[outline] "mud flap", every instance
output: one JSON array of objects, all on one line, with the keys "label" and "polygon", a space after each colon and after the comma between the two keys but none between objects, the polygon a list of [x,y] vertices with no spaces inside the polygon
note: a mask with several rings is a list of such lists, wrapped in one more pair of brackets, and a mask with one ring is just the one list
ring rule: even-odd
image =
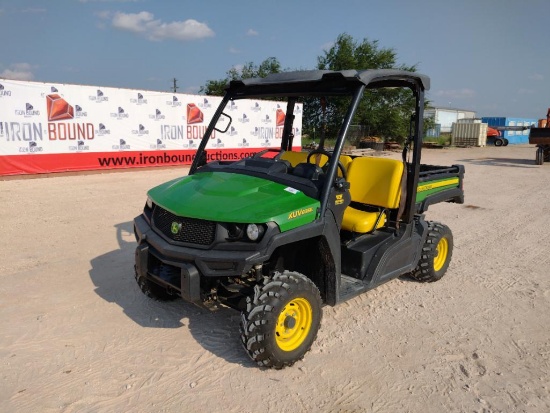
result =
[{"label": "mud flap", "polygon": [[141,244],[136,248],[135,253],[135,268],[137,276],[145,277],[147,276],[148,262],[148,253],[149,247],[145,244]]},{"label": "mud flap", "polygon": [[184,263],[181,267],[181,295],[184,300],[191,302],[195,304],[202,305],[200,294],[200,275],[197,269],[194,265]]}]

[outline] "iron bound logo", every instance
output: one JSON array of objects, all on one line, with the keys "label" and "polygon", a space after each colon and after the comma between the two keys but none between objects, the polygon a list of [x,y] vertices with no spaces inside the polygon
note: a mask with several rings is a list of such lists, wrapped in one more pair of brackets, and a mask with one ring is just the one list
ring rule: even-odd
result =
[{"label": "iron bound logo", "polygon": [[137,98],[132,98],[131,97],[130,102],[138,105],[147,104],[147,99],[145,99],[141,93],[137,93]]},{"label": "iron bound logo", "polygon": [[97,130],[94,132],[99,136],[110,135],[110,129],[106,129],[108,128],[102,123],[100,123]]},{"label": "iron bound logo", "polygon": [[236,136],[238,135],[238,131],[234,128],[236,127],[231,126],[229,131],[228,132],[228,136]]},{"label": "iron bound logo", "polygon": [[189,140],[183,143],[183,148],[188,149],[193,149],[198,147],[197,143],[194,142],[197,142],[193,140]]},{"label": "iron bound logo", "polygon": [[28,103],[25,104],[25,108],[24,110],[18,109],[15,110],[15,115],[22,116],[26,118],[32,117],[35,116],[40,116],[40,112],[39,110],[35,110],[32,104]]},{"label": "iron bound logo", "polygon": [[137,130],[132,130],[132,134],[134,134],[140,136],[148,135],[149,134],[149,130],[146,129],[144,125],[140,124],[139,125]]},{"label": "iron bound logo", "polygon": [[237,142],[238,147],[247,147],[251,144],[244,138],[243,137],[242,142]]},{"label": "iron bound logo", "polygon": [[49,122],[54,121],[73,119],[74,117],[74,108],[63,98],[58,94],[51,94],[46,96],[47,113]]},{"label": "iron bound logo", "polygon": [[7,96],[11,96],[11,92],[10,90],[6,90],[4,86],[1,83],[0,86],[0,97]]},{"label": "iron bound logo", "polygon": [[113,144],[112,149],[117,150],[127,150],[131,149],[131,147],[129,144],[128,145],[124,139],[120,139],[119,141],[119,145],[114,145]]},{"label": "iron bound logo", "polygon": [[118,120],[129,118],[129,114],[125,112],[125,111],[122,107],[118,107],[118,109],[116,113],[112,113],[110,114],[112,118],[116,118]]},{"label": "iron bound logo", "polygon": [[224,144],[220,138],[216,138],[216,139],[211,141],[211,146],[214,148],[223,148],[224,146]]},{"label": "iron bound logo", "polygon": [[72,151],[81,152],[90,150],[89,149],[89,145],[86,145],[85,141],[79,140],[77,143],[77,145],[73,145],[69,146],[69,150]]},{"label": "iron bound logo", "polygon": [[152,119],[156,121],[165,119],[165,115],[163,115],[161,111],[158,109],[156,109],[154,115],[149,115],[149,119]]},{"label": "iron bound logo", "polygon": [[278,108],[276,111],[276,126],[284,126],[286,116],[284,111],[282,109]]},{"label": "iron bound logo", "polygon": [[109,99],[106,95],[105,97],[104,94],[100,89],[98,89],[95,96],[89,96],[89,100],[94,101],[97,103],[99,103],[109,101]]},{"label": "iron bound logo", "polygon": [[83,109],[81,106],[77,105],[75,105],[75,116],[76,118],[87,117],[87,112],[83,110]]},{"label": "iron bound logo", "polygon": [[172,100],[171,101],[167,101],[166,104],[168,106],[175,107],[182,106],[182,102],[180,102],[176,96],[173,96]]},{"label": "iron bound logo", "polygon": [[35,153],[42,152],[44,148],[40,147],[36,141],[30,141],[26,147],[19,147],[19,149],[18,149],[20,153]]},{"label": "iron bound logo", "polygon": [[192,124],[201,123],[204,121],[204,116],[202,111],[193,103],[189,103],[187,106],[187,123],[188,125]]},{"label": "iron bound logo", "polygon": [[203,102],[198,105],[200,107],[204,109],[210,108],[211,106],[211,105],[208,100],[207,98],[204,98]]},{"label": "iron bound logo", "polygon": [[164,144],[162,140],[157,138],[156,140],[156,144],[151,144],[149,145],[150,149],[164,149],[166,148],[166,144]]}]

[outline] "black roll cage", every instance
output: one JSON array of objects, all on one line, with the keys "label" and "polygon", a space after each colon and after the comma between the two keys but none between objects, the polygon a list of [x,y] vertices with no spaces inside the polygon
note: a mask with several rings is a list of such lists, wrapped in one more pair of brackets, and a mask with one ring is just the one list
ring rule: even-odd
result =
[{"label": "black roll cage", "polygon": [[[411,120],[412,127],[410,141],[412,148],[412,159],[407,168],[407,184],[405,208],[402,217],[404,222],[411,223],[414,217],[416,193],[420,170],[424,104],[424,92],[429,89],[430,81],[428,77],[414,72],[390,69],[329,71],[323,70],[288,72],[272,74],[264,78],[255,78],[231,81],[226,88],[226,92],[202,138],[189,172],[192,176],[206,160],[205,149],[219,119],[229,101],[245,99],[284,97],[288,99],[281,146],[281,150],[291,150],[293,137],[292,133],[294,106],[299,98],[312,97],[351,96],[352,99],[337,137],[331,159],[338,159],[342,151],[349,128],[365,89],[394,88],[410,88],[415,98],[415,110]],[[330,189],[337,175],[338,162],[330,162],[325,183],[322,191],[320,216],[323,217],[327,208]]]}]

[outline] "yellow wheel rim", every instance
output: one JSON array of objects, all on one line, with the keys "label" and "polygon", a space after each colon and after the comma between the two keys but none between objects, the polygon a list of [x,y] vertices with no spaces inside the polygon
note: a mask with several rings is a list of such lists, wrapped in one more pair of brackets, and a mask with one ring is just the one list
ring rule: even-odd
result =
[{"label": "yellow wheel rim", "polygon": [[284,351],[291,351],[295,350],[301,346],[308,335],[313,321],[313,312],[309,301],[303,298],[295,298],[285,305],[278,317],[275,331],[276,337],[276,342],[279,348]]},{"label": "yellow wheel rim", "polygon": [[447,238],[441,238],[437,245],[436,250],[436,254],[434,258],[433,266],[435,271],[440,271],[443,267],[447,259],[449,246]]}]

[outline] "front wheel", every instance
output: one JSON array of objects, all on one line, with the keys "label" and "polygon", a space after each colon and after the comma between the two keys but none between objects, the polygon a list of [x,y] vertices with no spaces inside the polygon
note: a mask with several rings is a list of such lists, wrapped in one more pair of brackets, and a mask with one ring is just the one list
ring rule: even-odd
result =
[{"label": "front wheel", "polygon": [[260,366],[279,369],[292,365],[303,357],[310,349],[316,337],[322,319],[321,299],[319,291],[313,282],[305,276],[296,272],[286,271],[282,273],[277,273],[266,283],[262,287],[256,286],[253,296],[248,297],[246,309],[242,312],[241,323],[241,338],[243,346],[251,358]]},{"label": "front wheel", "polygon": [[451,261],[453,246],[453,238],[452,233],[449,227],[440,223],[430,221],[428,224],[428,234],[424,245],[422,249],[422,255],[415,270],[410,275],[415,279],[422,282],[433,282],[442,278],[446,271]]}]

